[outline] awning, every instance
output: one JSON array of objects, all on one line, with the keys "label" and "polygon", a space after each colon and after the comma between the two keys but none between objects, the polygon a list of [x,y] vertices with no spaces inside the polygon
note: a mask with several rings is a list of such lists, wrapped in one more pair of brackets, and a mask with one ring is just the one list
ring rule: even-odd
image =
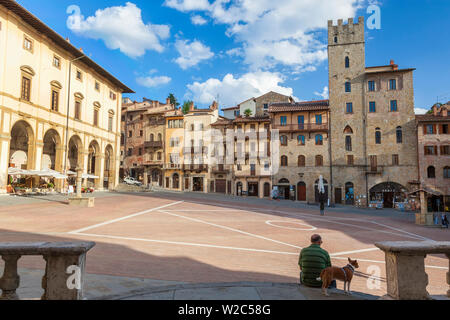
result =
[{"label": "awning", "polygon": [[416,193],[424,192],[428,194],[430,194],[436,196],[442,196],[443,194],[437,191],[428,189],[420,189],[416,190],[408,194],[409,195],[418,194]]}]

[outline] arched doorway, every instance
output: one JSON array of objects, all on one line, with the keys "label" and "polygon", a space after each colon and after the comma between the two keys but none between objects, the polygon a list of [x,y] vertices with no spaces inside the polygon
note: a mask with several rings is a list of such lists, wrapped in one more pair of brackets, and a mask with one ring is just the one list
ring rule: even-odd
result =
[{"label": "arched doorway", "polygon": [[299,182],[297,186],[297,201],[306,201],[306,183],[302,182]]},{"label": "arched doorway", "polygon": [[264,185],[264,197],[269,197],[270,199],[271,194],[271,190],[270,183],[266,182]]},{"label": "arched doorway", "polygon": [[46,133],[43,140],[44,144],[43,150],[42,161],[41,165],[42,169],[50,169],[58,171],[62,171],[62,165],[61,161],[62,159],[61,140],[59,135],[57,131],[53,129],[49,129]]},{"label": "arched doorway", "polygon": [[26,121],[21,120],[16,123],[13,127],[11,131],[10,153],[9,166],[22,169],[27,169],[29,170],[34,169],[34,145],[35,145],[33,129],[31,127]]},{"label": "arched doorway", "polygon": [[69,141],[68,150],[68,158],[69,160],[68,169],[74,172],[76,172],[76,170],[78,166],[82,168],[83,166],[83,153],[82,155],[83,146],[80,137],[76,135],[71,137]]},{"label": "arched doorway", "polygon": [[[320,202],[319,193],[319,187],[318,189],[319,182],[319,178],[315,183],[315,202],[318,203]],[[325,178],[323,181],[324,182],[325,194],[325,198],[328,199],[328,182]]]},{"label": "arched doorway", "polygon": [[[95,176],[100,177],[100,158],[101,152],[100,147],[97,141],[93,140],[90,144],[88,150],[88,169],[87,167],[88,174]],[[99,187],[99,185],[100,181],[98,177],[97,179],[89,179],[89,182],[95,186],[95,187]]]},{"label": "arched doorway", "polygon": [[238,196],[242,196],[243,194],[243,186],[242,182],[238,182],[236,185],[236,195]]},{"label": "arched doorway", "polygon": [[179,189],[179,185],[180,179],[179,181],[179,176],[176,172],[173,176],[172,181],[172,188],[175,189]]},{"label": "arched doorway", "polygon": [[153,185],[162,187],[163,185],[162,171],[159,169],[153,169],[151,172],[151,173],[148,178],[148,183]]},{"label": "arched doorway", "polygon": [[404,202],[407,196],[407,189],[401,185],[397,183],[393,182],[386,182],[377,185],[370,189],[370,201],[383,203],[383,208],[394,208],[396,203],[400,202]]},{"label": "arched doorway", "polygon": [[280,200],[281,199],[289,200],[290,196],[290,182],[288,179],[284,178],[283,178],[278,181],[278,186]]},{"label": "arched doorway", "polygon": [[111,145],[107,145],[106,149],[105,150],[105,154],[104,175],[104,186],[102,186],[106,189],[113,189],[115,184],[114,177],[114,166],[114,154],[113,149]]},{"label": "arched doorway", "polygon": [[355,204],[354,191],[354,184],[350,182],[347,182],[345,185],[345,201],[346,205],[353,205]]}]

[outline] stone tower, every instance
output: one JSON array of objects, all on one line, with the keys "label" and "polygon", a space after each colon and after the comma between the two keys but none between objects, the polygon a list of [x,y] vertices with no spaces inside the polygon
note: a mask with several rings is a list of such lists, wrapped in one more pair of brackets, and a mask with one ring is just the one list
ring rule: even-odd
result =
[{"label": "stone tower", "polygon": [[[339,187],[345,195],[345,184],[351,181],[354,185],[354,191],[356,195],[366,194],[366,186],[364,169],[366,165],[365,146],[364,82],[365,68],[365,51],[364,18],[360,16],[358,23],[354,23],[353,19],[349,19],[347,24],[343,24],[343,20],[338,20],[338,25],[333,25],[333,21],[328,21],[328,43],[330,106],[331,121],[330,126],[331,130],[330,149],[333,166],[330,197],[335,200],[335,189]],[[346,149],[346,141],[348,135],[351,140],[351,148]]]}]

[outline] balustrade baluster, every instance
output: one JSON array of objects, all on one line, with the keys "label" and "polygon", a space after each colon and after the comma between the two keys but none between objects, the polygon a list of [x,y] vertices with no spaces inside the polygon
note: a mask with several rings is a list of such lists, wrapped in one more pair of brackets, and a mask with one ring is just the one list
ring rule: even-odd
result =
[{"label": "balustrade baluster", "polygon": [[4,260],[5,264],[3,276],[0,280],[0,289],[2,290],[2,294],[0,300],[19,300],[19,296],[17,295],[16,290],[20,284],[20,277],[17,271],[17,263],[21,256],[19,255],[3,255],[2,258]]}]

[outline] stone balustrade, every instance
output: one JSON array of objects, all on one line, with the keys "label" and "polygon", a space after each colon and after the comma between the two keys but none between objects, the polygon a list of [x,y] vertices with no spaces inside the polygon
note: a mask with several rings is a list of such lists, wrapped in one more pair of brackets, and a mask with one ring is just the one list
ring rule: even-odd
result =
[{"label": "stone balustrade", "polygon": [[[390,298],[400,300],[419,300],[432,299],[426,289],[428,282],[428,276],[425,272],[425,258],[427,254],[445,254],[449,261],[449,270],[446,275],[447,284],[450,286],[450,242],[438,242],[434,241],[414,242],[403,241],[405,242],[383,242],[375,243],[376,246],[385,252],[386,260],[387,293]],[[450,288],[447,292],[447,296],[450,297]]]},{"label": "stone balustrade", "polygon": [[39,242],[35,243],[0,243],[0,256],[4,260],[5,264],[3,275],[0,279],[0,288],[2,292],[0,300],[19,300],[19,296],[16,292],[20,285],[20,278],[17,267],[18,260],[23,256],[42,256],[46,262],[45,274],[42,280],[42,286],[44,293],[41,300],[83,300],[83,284],[85,269],[86,255],[89,250],[95,246],[95,242],[63,242],[59,243]]}]

